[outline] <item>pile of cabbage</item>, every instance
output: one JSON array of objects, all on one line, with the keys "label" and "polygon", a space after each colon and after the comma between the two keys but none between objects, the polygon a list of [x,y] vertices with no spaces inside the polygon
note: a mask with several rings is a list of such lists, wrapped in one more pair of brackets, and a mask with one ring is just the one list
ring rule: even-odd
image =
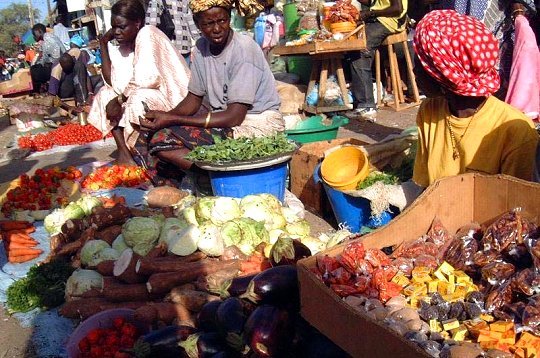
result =
[{"label": "pile of cabbage", "polygon": [[69,204],[65,207],[54,210],[44,218],[44,226],[46,230],[50,235],[60,234],[62,225],[68,220],[80,219],[91,214],[93,208],[104,205],[99,198],[88,195],[84,195],[78,200]]}]

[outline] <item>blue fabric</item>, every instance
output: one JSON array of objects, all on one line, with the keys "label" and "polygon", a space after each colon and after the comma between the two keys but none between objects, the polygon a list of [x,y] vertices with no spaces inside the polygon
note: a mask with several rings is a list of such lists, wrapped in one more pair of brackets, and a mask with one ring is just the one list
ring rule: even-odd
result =
[{"label": "blue fabric", "polygon": [[71,37],[70,42],[71,43],[75,44],[79,48],[83,46],[85,42],[84,43],[84,39],[78,34],[75,34],[75,35]]}]

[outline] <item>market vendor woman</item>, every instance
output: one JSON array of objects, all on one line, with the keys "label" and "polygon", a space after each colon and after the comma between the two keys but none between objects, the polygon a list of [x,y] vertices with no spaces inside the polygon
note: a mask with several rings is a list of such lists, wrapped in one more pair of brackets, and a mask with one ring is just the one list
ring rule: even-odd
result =
[{"label": "market vendor woman", "polygon": [[518,110],[492,96],[499,87],[499,76],[495,67],[498,56],[498,41],[481,22],[472,17],[459,14],[451,9],[429,12],[417,25],[414,41],[417,65],[415,69],[418,84],[428,98],[421,104],[417,117],[419,139],[413,177],[414,182],[421,187],[427,187],[439,178],[470,172],[489,174],[506,174],[527,180],[532,180],[538,137],[532,122]]},{"label": "market vendor woman", "polygon": [[[184,158],[195,146],[213,144],[213,136],[225,137],[258,136],[271,135],[284,130],[284,121],[279,111],[280,101],[272,73],[262,51],[251,37],[234,32],[230,27],[230,14],[233,0],[192,0],[190,4],[196,24],[202,34],[194,49],[191,67],[192,73],[188,88],[189,94],[170,112],[149,111],[141,122],[141,129],[149,131],[152,135],[148,144],[149,153],[161,160],[186,170],[191,168],[192,163]],[[202,113],[203,98],[211,110],[207,113]]]}]

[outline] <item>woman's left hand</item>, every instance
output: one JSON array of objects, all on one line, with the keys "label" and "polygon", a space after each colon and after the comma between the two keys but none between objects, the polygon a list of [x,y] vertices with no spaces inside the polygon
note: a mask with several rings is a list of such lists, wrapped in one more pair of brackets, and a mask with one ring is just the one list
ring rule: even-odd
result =
[{"label": "woman's left hand", "polygon": [[123,110],[122,106],[118,101],[116,97],[115,96],[106,106],[106,113],[107,117],[113,126],[119,125],[118,124],[121,119],[123,114]]},{"label": "woman's left hand", "polygon": [[149,131],[153,132],[168,127],[172,125],[171,116],[168,112],[151,110],[145,113],[145,117],[140,117],[140,124],[141,130]]}]

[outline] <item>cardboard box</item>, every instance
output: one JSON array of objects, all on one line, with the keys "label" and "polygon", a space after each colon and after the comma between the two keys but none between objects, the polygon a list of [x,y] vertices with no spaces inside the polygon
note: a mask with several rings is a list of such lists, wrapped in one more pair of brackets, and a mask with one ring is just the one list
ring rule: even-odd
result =
[{"label": "cardboard box", "polygon": [[22,69],[13,75],[12,80],[0,82],[0,95],[9,95],[22,92],[31,91],[33,88],[32,81],[29,69]]},{"label": "cardboard box", "polygon": [[[504,175],[490,176],[472,173],[442,179],[431,186],[408,208],[387,225],[360,239],[367,248],[373,247],[380,248],[416,239],[427,232],[435,216],[439,217],[444,225],[450,232],[454,232],[462,226],[473,221],[481,223],[490,221],[499,215],[513,208],[520,207],[534,220],[540,224],[540,184],[528,182]],[[429,357],[426,353],[413,344],[405,340],[385,327],[353,309],[328,288],[308,270],[316,266],[316,257],[311,257],[300,261],[298,265],[301,301],[301,314],[311,324],[354,357]],[[344,244],[323,252],[331,256],[341,254]]]},{"label": "cardboard box", "polygon": [[323,217],[327,214],[333,215],[322,185],[314,182],[313,175],[315,168],[322,160],[324,156],[324,152],[331,148],[344,144],[364,145],[368,143],[354,138],[342,138],[328,141],[321,141],[305,144],[293,155],[290,165],[290,191],[294,194],[301,200],[307,209]]}]

